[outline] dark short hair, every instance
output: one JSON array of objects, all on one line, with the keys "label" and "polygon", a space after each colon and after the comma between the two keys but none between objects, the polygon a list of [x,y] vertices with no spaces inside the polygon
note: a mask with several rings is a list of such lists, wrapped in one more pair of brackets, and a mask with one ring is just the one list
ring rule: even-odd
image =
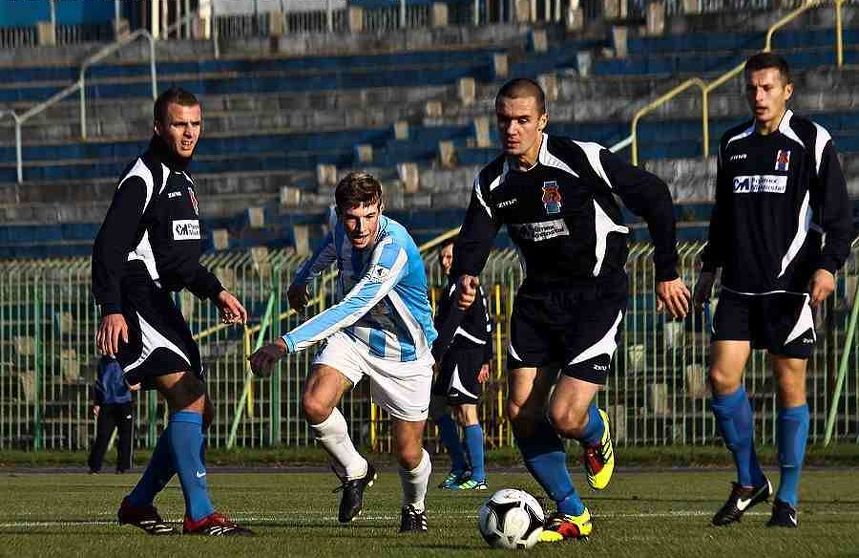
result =
[{"label": "dark short hair", "polygon": [[165,123],[168,115],[168,106],[171,104],[177,104],[181,106],[190,107],[200,105],[199,101],[191,92],[179,87],[171,87],[159,95],[154,104],[153,115],[155,122]]},{"label": "dark short hair", "polygon": [[745,66],[745,71],[747,75],[757,71],[770,68],[774,68],[778,70],[784,84],[788,84],[792,83],[792,79],[789,66],[786,60],[780,55],[770,52],[759,52],[748,59]]},{"label": "dark short hair", "polygon": [[448,238],[441,242],[438,246],[438,250],[439,254],[440,254],[442,250],[448,246],[454,245],[457,239],[457,235],[452,237]]},{"label": "dark short hair", "polygon": [[508,98],[512,99],[519,98],[535,98],[539,112],[542,114],[546,112],[546,105],[545,94],[541,86],[536,82],[527,78],[515,78],[508,81],[501,87],[496,96],[495,101],[496,107],[501,98]]},{"label": "dark short hair", "polygon": [[343,211],[352,208],[377,203],[381,205],[383,198],[382,186],[379,180],[369,173],[357,171],[348,174],[339,181],[335,189],[335,201],[338,211]]}]

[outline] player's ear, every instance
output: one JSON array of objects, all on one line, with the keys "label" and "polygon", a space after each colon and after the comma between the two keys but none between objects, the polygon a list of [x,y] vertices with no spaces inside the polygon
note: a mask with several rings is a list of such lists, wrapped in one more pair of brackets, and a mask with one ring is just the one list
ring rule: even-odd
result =
[{"label": "player's ear", "polygon": [[785,99],[786,101],[790,99],[792,95],[794,90],[794,87],[793,83],[789,83],[785,85]]},{"label": "player's ear", "polygon": [[541,114],[538,120],[538,131],[542,132],[544,130],[548,123],[548,114],[546,113],[542,113],[544,114]]}]

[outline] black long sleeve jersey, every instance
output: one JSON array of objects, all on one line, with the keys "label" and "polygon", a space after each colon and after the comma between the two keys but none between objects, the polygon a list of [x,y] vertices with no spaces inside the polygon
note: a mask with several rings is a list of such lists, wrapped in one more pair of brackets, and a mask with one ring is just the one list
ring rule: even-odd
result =
[{"label": "black long sleeve jersey", "polygon": [[543,134],[537,162],[527,171],[517,171],[509,166],[505,156],[501,155],[482,169],[475,180],[471,199],[455,249],[452,277],[479,274],[485,264],[498,230],[504,223],[517,247],[526,272],[526,282],[531,285],[552,285],[623,275],[628,252],[627,240],[628,228],[624,226],[620,209],[614,198],[615,193],[631,211],[645,219],[655,246],[656,279],[662,281],[676,278],[675,222],[671,197],[666,184],[653,175],[628,164],[600,145]]},{"label": "black long sleeve jersey", "polygon": [[177,291],[186,287],[200,298],[214,298],[223,289],[219,280],[198,261],[202,252],[198,204],[193,182],[184,169],[187,162],[171,156],[160,138],[153,137],[149,149],[127,167],[116,189],[112,202],[94,243],[92,263],[93,294],[104,314],[121,312],[121,287],[123,278],[135,276],[148,277],[166,290]]},{"label": "black long sleeve jersey", "polygon": [[[483,288],[479,285],[477,297],[474,302],[464,313],[460,322],[451,325],[456,327],[446,351],[467,350],[484,350],[484,363],[490,362],[492,357],[492,328],[487,301]],[[439,334],[439,340],[450,336],[445,334],[444,328],[448,326],[446,318],[451,310],[454,299],[454,288],[452,284],[445,294],[440,297],[435,317],[435,326]]]},{"label": "black long sleeve jersey", "polygon": [[702,255],[703,269],[710,272],[722,266],[722,286],[738,292],[756,294],[778,291],[805,292],[809,281],[815,270],[824,269],[834,273],[843,265],[848,255],[853,229],[845,181],[830,134],[819,125],[788,110],[783,117],[777,131],[766,136],[756,133],[754,121],[732,128],[722,137],[719,152],[715,201],[709,232],[709,241]]}]

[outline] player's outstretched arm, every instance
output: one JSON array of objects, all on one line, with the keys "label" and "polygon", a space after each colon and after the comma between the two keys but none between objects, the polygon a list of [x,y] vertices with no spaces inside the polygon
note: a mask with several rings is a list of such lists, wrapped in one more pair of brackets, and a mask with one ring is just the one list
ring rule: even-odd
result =
[{"label": "player's outstretched arm", "polygon": [[277,361],[284,357],[288,352],[287,344],[280,338],[274,342],[265,345],[255,352],[248,358],[252,372],[256,375],[265,377],[269,375]]}]

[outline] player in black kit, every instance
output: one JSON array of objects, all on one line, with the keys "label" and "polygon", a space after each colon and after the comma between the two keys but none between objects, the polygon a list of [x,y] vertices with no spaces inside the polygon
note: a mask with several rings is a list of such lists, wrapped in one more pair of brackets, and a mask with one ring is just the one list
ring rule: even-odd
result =
[{"label": "player in black kit", "polygon": [[[437,364],[437,373],[433,388],[430,413],[439,430],[439,436],[451,459],[451,470],[438,487],[453,490],[487,490],[488,486],[486,482],[484,456],[484,433],[479,421],[477,406],[483,391],[483,385],[489,377],[489,365],[492,357],[491,326],[486,298],[481,287],[478,296],[466,312],[457,319],[453,331],[446,332],[444,319],[452,313],[451,305],[456,302],[450,289],[439,298],[439,306],[436,312],[436,326],[439,336],[434,344],[433,351]],[[439,264],[445,276],[449,276],[453,260],[453,240],[448,240],[439,251]],[[457,425],[462,428],[462,439]],[[451,409],[455,418],[451,417]],[[443,347],[438,345],[448,343]]]},{"label": "player in black kit", "polygon": [[591,488],[606,488],[615,466],[607,415],[592,402],[598,390],[605,384],[627,300],[627,233],[614,194],[646,221],[655,246],[656,290],[659,308],[666,307],[674,317],[685,317],[691,296],[677,273],[673,206],[667,186],[655,176],[629,165],[599,145],[544,134],[548,118],[543,90],[531,80],[515,79],[502,86],[495,100],[496,117],[503,154],[487,165],[476,177],[472,197],[455,250],[452,276],[456,280],[459,307],[467,307],[474,298],[478,280],[500,226],[504,224],[518,248],[527,275],[515,298],[508,351],[509,391],[507,410],[516,441],[529,470],[559,508],[539,540],[549,542],[590,536],[592,529],[591,516],[571,483],[562,437],[578,440],[584,447],[584,465]]},{"label": "player in black kit", "polygon": [[194,183],[186,171],[202,129],[201,107],[194,95],[176,87],[163,93],[154,104],[154,133],[147,151],[129,165],[118,183],[112,202],[94,244],[92,264],[93,293],[103,315],[96,339],[100,353],[116,357],[124,370],[128,384],[141,383],[144,389],[157,389],[164,397],[170,409],[170,419],[154,450],[149,465],[134,490],[123,499],[118,513],[119,523],[134,525],[153,535],[172,534],[175,530],[163,521],[152,502],[173,476],[178,473],[185,500],[186,510],[183,532],[214,536],[246,535],[252,533],[216,512],[209,498],[204,460],[203,422],[211,420],[212,408],[207,398],[199,350],[183,317],[170,293],[187,288],[200,298],[215,301],[225,323],[245,323],[248,316],[243,306],[199,261],[201,250],[199,211]]},{"label": "player in black kit", "polygon": [[796,527],[797,490],[810,421],[805,388],[806,367],[816,339],[812,310],[835,290],[834,275],[847,259],[853,231],[845,181],[831,137],[823,127],[785,108],[793,92],[789,68],[782,56],[763,52],[748,59],[745,68],[746,97],[755,118],[726,132],[720,143],[715,202],[709,232],[709,241],[702,256],[703,267],[695,293],[695,302],[700,305],[709,297],[717,268],[722,268],[721,294],[714,318],[709,377],[713,392],[712,408],[721,435],[736,461],[738,478],[725,505],[713,516],[713,524],[725,525],[739,521],[745,511],[772,496],[772,486],[760,468],[754,449],[753,412],[742,383],[743,369],[753,347],[768,350],[778,388],[777,442],[781,469],[780,485],[773,506],[770,526]]}]

